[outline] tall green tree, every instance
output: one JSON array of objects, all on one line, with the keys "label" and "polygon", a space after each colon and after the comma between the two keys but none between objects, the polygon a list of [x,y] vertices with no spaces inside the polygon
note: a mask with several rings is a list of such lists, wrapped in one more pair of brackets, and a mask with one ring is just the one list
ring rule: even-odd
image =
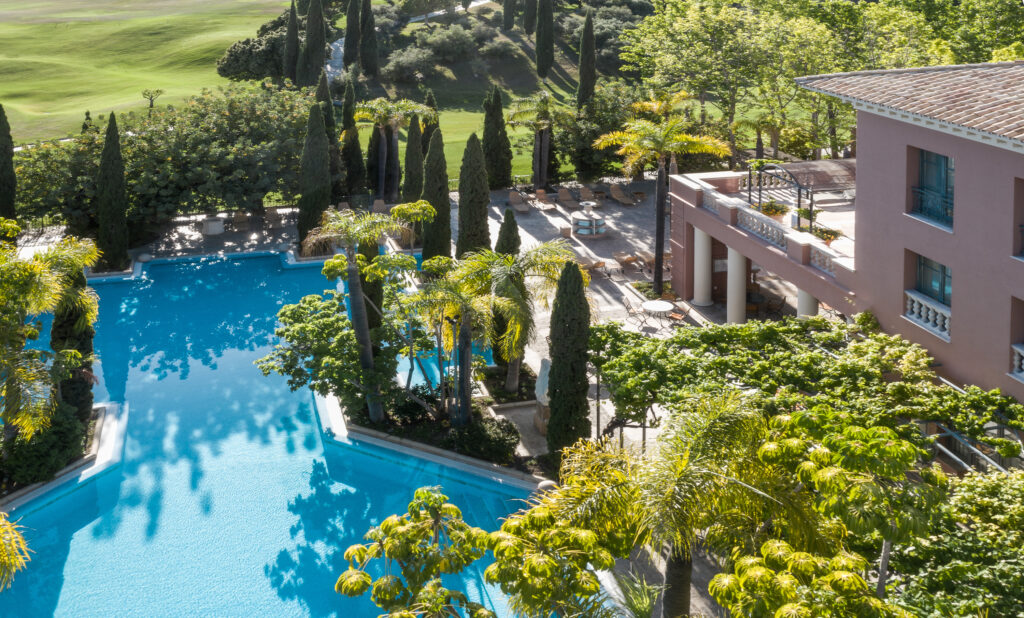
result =
[{"label": "tall green tree", "polygon": [[364,74],[371,77],[376,77],[379,70],[378,44],[375,21],[372,11],[371,0],[363,0],[360,17],[361,21],[360,36],[360,47],[359,56],[360,64]]},{"label": "tall green tree", "polygon": [[576,104],[578,110],[586,106],[593,97],[596,83],[596,56],[594,31],[592,11],[588,11],[581,36],[579,58],[579,81],[576,96]]},{"label": "tall green tree", "polygon": [[538,10],[537,0],[524,0],[523,21],[523,27],[526,34],[530,35],[534,34],[537,23],[537,8]]},{"label": "tall green tree", "polygon": [[424,227],[424,234],[422,256],[424,260],[440,256],[451,257],[451,208],[448,187],[447,165],[444,153],[444,144],[440,129],[433,130],[433,132],[424,165],[424,180],[421,199],[425,200],[437,211],[432,221]]},{"label": "tall green tree", "polygon": [[426,156],[432,134],[439,126],[436,114],[438,110],[437,102],[432,89],[428,89],[423,103],[433,111],[435,115],[429,118],[426,117],[422,118],[423,123],[422,134],[422,139],[423,155]]},{"label": "tall green tree", "polygon": [[13,140],[8,120],[4,108],[0,104],[0,217],[12,220],[16,219],[15,202],[15,197],[17,185],[17,179],[15,173],[13,159],[14,154],[13,147]]},{"label": "tall green tree", "polygon": [[669,160],[673,155],[694,154],[707,154],[722,157],[728,156],[730,152],[729,146],[717,138],[685,133],[686,121],[680,117],[671,117],[659,123],[641,119],[631,121],[622,130],[603,135],[593,143],[598,148],[618,146],[617,154],[624,156],[624,169],[631,174],[650,163],[656,163],[658,171],[656,191],[655,259],[653,289],[660,296],[663,291],[663,270],[665,226],[667,193],[667,169]]},{"label": "tall green tree", "polygon": [[95,210],[97,218],[97,246],[101,254],[101,264],[106,270],[121,270],[126,268],[130,260],[127,252],[129,239],[126,213],[128,204],[125,185],[124,166],[115,114],[111,112],[108,123],[96,183],[96,193],[94,198]]},{"label": "tall green tree", "polygon": [[421,126],[418,114],[414,114],[410,118],[407,133],[404,165],[405,163],[405,176],[402,191],[402,198],[404,202],[414,202],[420,199],[423,187],[423,152],[421,142]]},{"label": "tall green tree", "polygon": [[296,74],[297,85],[301,87],[315,86],[324,67],[326,56],[326,26],[320,0],[311,0],[306,20],[305,38],[300,51]]},{"label": "tall green tree", "polygon": [[488,209],[490,202],[490,195],[487,183],[487,174],[482,147],[476,133],[472,133],[467,141],[461,165],[458,188],[459,197],[458,202],[458,234],[456,244],[456,257],[462,258],[466,253],[490,248]]},{"label": "tall green tree", "polygon": [[494,248],[494,252],[505,255],[518,255],[521,245],[521,240],[519,232],[519,227],[512,209],[506,208],[503,219]]},{"label": "tall green tree", "polygon": [[326,70],[322,68],[316,92],[316,99],[320,105],[329,146],[330,177],[331,181],[331,197],[332,203],[339,203],[348,194],[340,143],[335,116],[335,109],[333,99],[330,92]]},{"label": "tall green tree", "polygon": [[543,80],[547,78],[554,63],[554,20],[552,0],[539,0],[535,46],[537,75]]},{"label": "tall green tree", "polygon": [[501,91],[494,85],[484,101],[484,130],[482,143],[487,171],[489,188],[493,190],[506,188],[512,186],[512,150],[505,123]]},{"label": "tall green tree", "polygon": [[503,0],[503,21],[502,28],[506,31],[510,31],[514,29],[517,6],[517,0]]},{"label": "tall green tree", "polygon": [[342,129],[345,130],[351,129],[356,127],[356,121],[355,117],[356,109],[356,101],[355,92],[352,80],[347,80],[342,103]]},{"label": "tall green tree", "polygon": [[590,435],[589,405],[588,401],[589,379],[587,373],[590,309],[586,296],[584,278],[577,263],[570,261],[565,263],[558,281],[550,321],[550,345],[551,367],[548,383],[548,393],[550,413],[547,429],[547,442],[550,452],[555,453]]},{"label": "tall green tree", "polygon": [[347,195],[352,196],[364,194],[367,190],[366,183],[367,174],[359,141],[358,129],[353,127],[344,130],[342,137],[342,158],[345,172]]},{"label": "tall green tree", "polygon": [[285,39],[285,46],[283,56],[282,74],[294,84],[296,81],[296,73],[300,47],[298,32],[298,24],[296,8],[293,0],[290,7]]},{"label": "tall green tree", "polygon": [[343,65],[347,69],[359,60],[359,55],[361,39],[361,25],[360,10],[361,2],[358,0],[349,0],[346,14],[345,41],[343,47]]},{"label": "tall green tree", "polygon": [[[378,197],[382,194],[384,183],[381,177],[385,175],[385,169],[387,140],[382,138],[381,132],[374,130],[370,133],[365,157],[366,181],[366,185],[371,194]],[[381,161],[382,149],[385,162]]]},{"label": "tall green tree", "polygon": [[[329,153],[329,146],[320,105],[312,105],[310,109],[305,139],[301,157],[299,182],[300,194],[298,205],[299,211],[297,224],[300,243],[305,241],[310,232],[320,225],[322,216],[330,204],[331,192]],[[319,4],[314,0],[313,6]]]}]

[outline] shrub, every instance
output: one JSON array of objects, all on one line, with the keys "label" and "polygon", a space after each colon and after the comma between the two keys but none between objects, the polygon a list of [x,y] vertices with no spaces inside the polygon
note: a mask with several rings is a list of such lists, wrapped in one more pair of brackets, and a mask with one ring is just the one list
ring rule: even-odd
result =
[{"label": "shrub", "polygon": [[520,441],[520,433],[513,423],[507,419],[486,416],[476,419],[463,428],[453,428],[444,439],[443,447],[465,455],[482,459],[500,464],[506,464],[512,462],[515,455],[515,450]]},{"label": "shrub", "polygon": [[[406,426],[420,424],[433,421],[432,415],[422,406],[411,398],[403,391],[396,391],[395,400],[392,405],[391,412],[391,417],[398,426]],[[436,407],[440,402],[436,391],[425,385],[417,385],[412,388],[413,393],[422,400]]]},{"label": "shrub", "polygon": [[71,406],[60,403],[51,418],[49,427],[36,433],[30,440],[17,439],[11,446],[9,456],[2,464],[4,476],[8,481],[22,486],[52,479],[55,474],[75,459],[83,454],[85,427],[76,417],[76,410]]},{"label": "shrub", "polygon": [[480,53],[485,57],[498,59],[505,58],[510,58],[514,56],[518,53],[519,49],[517,45],[508,39],[493,40],[483,45],[480,49]]},{"label": "shrub", "polygon": [[789,212],[789,207],[784,204],[780,203],[773,199],[770,199],[766,202],[760,203],[757,207],[758,210],[764,214],[770,216],[776,216],[783,215]]},{"label": "shrub", "polygon": [[435,56],[431,50],[415,46],[411,46],[402,50],[394,52],[390,57],[388,62],[382,70],[382,77],[386,80],[393,82],[411,82],[418,81],[433,71],[435,64]]},{"label": "shrub", "polygon": [[478,21],[471,27],[471,35],[478,45],[481,45],[487,42],[496,40],[498,33],[496,28],[490,26],[482,22]]},{"label": "shrub", "polygon": [[417,44],[431,50],[439,61],[443,63],[453,63],[466,58],[473,54],[477,48],[477,44],[469,30],[461,26],[456,25],[448,28],[436,28],[430,31],[419,31],[416,35]]},{"label": "shrub", "polygon": [[840,231],[830,228],[819,226],[815,226],[812,231],[813,235],[826,242],[829,243],[839,238],[841,234]]}]

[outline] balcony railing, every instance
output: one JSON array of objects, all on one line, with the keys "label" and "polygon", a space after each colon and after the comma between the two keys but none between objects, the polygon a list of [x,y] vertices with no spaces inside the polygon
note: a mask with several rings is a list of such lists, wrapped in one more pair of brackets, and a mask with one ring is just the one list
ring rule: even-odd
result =
[{"label": "balcony railing", "polygon": [[904,316],[920,326],[944,339],[949,340],[950,334],[950,322],[951,314],[950,307],[914,290],[905,290],[905,307]]},{"label": "balcony railing", "polygon": [[920,187],[913,187],[912,191],[913,197],[912,212],[928,219],[949,227],[953,226],[953,198],[952,194],[940,192]]},{"label": "balcony railing", "polygon": [[833,260],[836,256],[825,250],[817,246],[812,245],[810,249],[810,263],[813,267],[835,277],[835,264]]},{"label": "balcony railing", "polygon": [[779,224],[765,216],[759,214],[748,208],[743,208],[738,213],[737,224],[740,228],[744,229],[774,245],[784,250],[787,248],[787,239],[785,229]]},{"label": "balcony railing", "polygon": [[1011,345],[1012,361],[1011,375],[1023,381],[1024,381],[1024,344],[1015,344]]}]

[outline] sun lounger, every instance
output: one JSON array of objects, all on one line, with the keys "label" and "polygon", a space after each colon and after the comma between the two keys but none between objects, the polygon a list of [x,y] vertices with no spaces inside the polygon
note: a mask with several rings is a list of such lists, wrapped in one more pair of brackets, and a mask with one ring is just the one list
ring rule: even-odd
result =
[{"label": "sun lounger", "polygon": [[372,212],[379,214],[389,214],[390,210],[386,204],[383,199],[378,199],[373,202],[372,208]]},{"label": "sun lounger", "polygon": [[610,193],[612,198],[624,206],[633,206],[637,203],[633,199],[626,195],[623,189],[620,185],[612,184],[610,187]]},{"label": "sun lounger", "polygon": [[581,186],[579,191],[580,195],[581,201],[589,201],[594,202],[600,205],[600,201],[594,193],[589,187],[585,186]]},{"label": "sun lounger", "polygon": [[563,187],[558,189],[558,200],[563,206],[569,210],[576,210],[580,209],[580,205],[566,188]]}]

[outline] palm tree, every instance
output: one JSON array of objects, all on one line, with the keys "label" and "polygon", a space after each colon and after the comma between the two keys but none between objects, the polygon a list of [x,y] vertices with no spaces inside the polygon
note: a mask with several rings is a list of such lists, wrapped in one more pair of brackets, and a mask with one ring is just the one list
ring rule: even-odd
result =
[{"label": "palm tree", "polygon": [[[417,115],[425,121],[436,121],[437,113],[431,107],[405,99],[391,101],[384,98],[379,98],[357,104],[354,117],[358,121],[371,123],[379,133],[380,137],[378,152],[378,196],[392,203],[398,201],[398,173],[393,174],[395,181],[391,187],[385,187],[389,148],[394,154],[393,161],[398,161],[399,134],[401,129],[409,120],[412,115]],[[389,145],[386,133],[391,128],[391,140]]]},{"label": "palm tree", "polygon": [[[509,302],[490,295],[476,294],[451,271],[446,277],[431,279],[424,288],[409,300],[409,309],[414,313],[423,316],[437,335],[439,348],[451,353],[454,348],[457,358],[457,372],[456,405],[454,411],[449,407],[453,426],[465,426],[471,421],[473,347],[474,333],[491,333],[492,319],[495,308],[504,315],[510,314]],[[442,399],[447,403],[447,398],[442,391]],[[442,372],[441,380],[443,384],[445,378]]]},{"label": "palm tree", "polygon": [[738,120],[733,124],[734,130],[741,129],[748,129],[755,132],[755,159],[761,159],[765,158],[765,153],[763,136],[766,132],[770,137],[770,144],[773,150],[773,158],[778,158],[779,154],[779,138],[782,126],[780,121],[771,113],[763,113],[753,118]]},{"label": "palm tree", "polygon": [[[695,397],[667,416],[654,446],[643,453],[618,447],[611,441],[583,442],[564,450],[560,475],[565,484],[544,494],[538,503],[550,507],[552,516],[573,525],[592,530],[601,538],[626,539],[627,546],[615,548],[628,555],[634,540],[655,550],[668,549],[663,602],[664,618],[689,615],[693,551],[701,532],[716,523],[724,512],[745,501],[775,508],[766,518],[789,516],[789,504],[756,488],[770,486],[777,471],[760,463],[756,452],[768,431],[762,415],[748,406],[738,394],[728,393]],[[795,517],[786,517],[786,523],[802,521]]]},{"label": "palm tree", "polygon": [[508,363],[508,370],[504,387],[506,391],[515,392],[519,389],[520,368],[526,346],[533,336],[535,327],[534,302],[539,301],[547,305],[547,299],[553,297],[563,265],[573,258],[573,253],[563,239],[544,243],[517,254],[507,255],[488,250],[466,254],[460,261],[453,275],[464,283],[472,293],[480,295],[493,295],[507,300],[509,309],[507,328],[497,344]]},{"label": "palm tree", "polygon": [[534,133],[534,140],[532,170],[533,174],[533,185],[535,190],[548,186],[548,171],[550,162],[552,130],[554,125],[566,116],[566,112],[558,107],[556,103],[552,102],[550,92],[543,90],[534,96],[515,100],[511,103],[508,119],[508,124],[513,127],[527,127]]},{"label": "palm tree", "polygon": [[19,526],[9,520],[6,513],[0,511],[0,591],[10,587],[15,573],[24,568],[29,559],[28,550]]},{"label": "palm tree", "polygon": [[[348,286],[348,308],[353,328],[360,350],[360,363],[365,379],[372,375],[374,368],[373,346],[369,327],[366,298],[363,292],[357,257],[359,244],[377,244],[382,236],[400,232],[410,224],[401,216],[410,216],[409,211],[418,209],[430,217],[433,210],[428,203],[421,201],[398,209],[390,215],[349,210],[338,211],[333,209],[326,211],[320,227],[311,231],[305,242],[310,246],[328,241],[341,246],[345,253],[344,271]],[[380,395],[379,387],[373,386],[367,396],[367,406],[371,421],[378,423],[383,421],[385,417]],[[370,384],[373,380],[366,379],[365,383]],[[381,308],[373,307],[379,312]]]},{"label": "palm tree", "polygon": [[74,368],[65,356],[44,351],[24,348],[27,339],[37,333],[29,318],[47,312],[74,307],[84,308],[83,320],[93,321],[96,314],[95,296],[88,289],[74,285],[75,274],[98,260],[98,253],[93,241],[67,238],[48,250],[26,259],[19,258],[14,243],[0,241],[0,318],[0,418],[3,422],[3,445],[9,445],[21,433],[31,436],[35,431],[45,428],[57,401],[57,392],[54,378],[63,372]]},{"label": "palm tree", "polygon": [[688,154],[709,154],[717,156],[727,156],[730,151],[728,145],[714,137],[688,134],[684,130],[685,119],[679,117],[671,117],[659,123],[638,119],[628,122],[623,130],[602,135],[594,142],[594,146],[600,148],[618,146],[616,153],[623,156],[625,170],[629,175],[651,163],[657,163],[655,258],[653,290],[659,297],[663,291],[663,266],[667,187],[667,164],[670,156]]}]

